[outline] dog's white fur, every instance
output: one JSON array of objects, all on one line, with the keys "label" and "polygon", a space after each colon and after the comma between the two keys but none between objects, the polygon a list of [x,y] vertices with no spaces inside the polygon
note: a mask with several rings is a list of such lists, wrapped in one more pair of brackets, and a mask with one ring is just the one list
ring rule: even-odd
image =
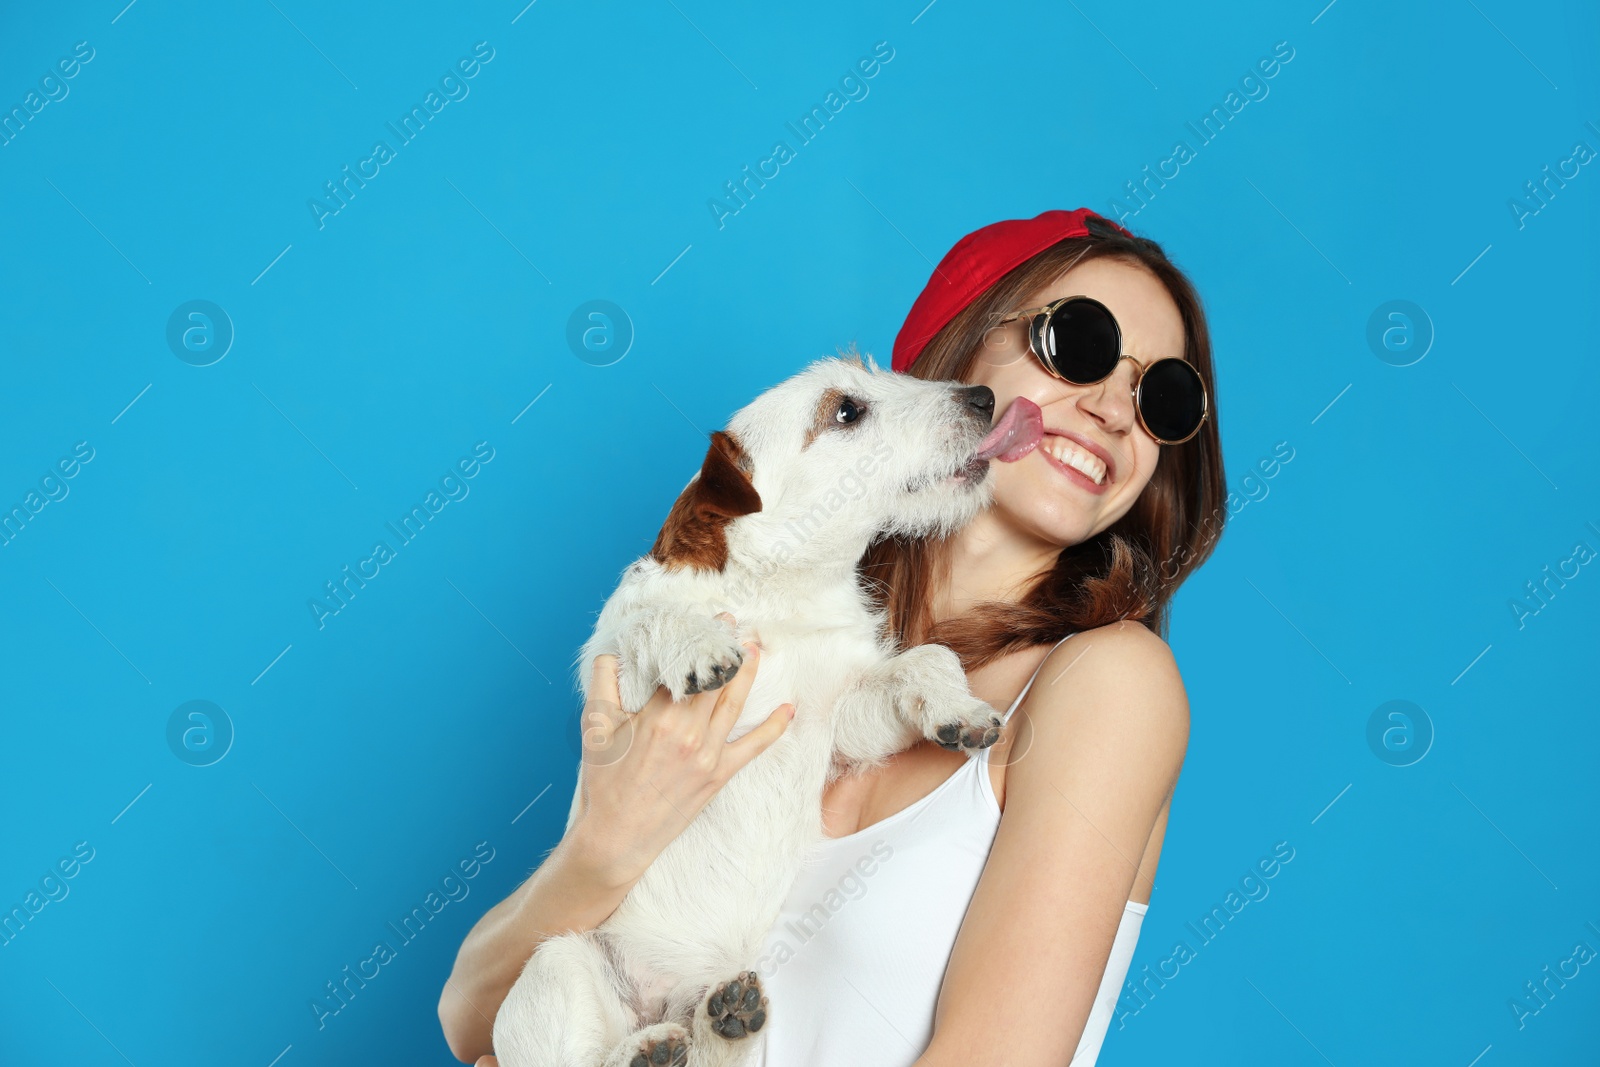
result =
[{"label": "dog's white fur", "polygon": [[[822,838],[820,802],[824,784],[845,765],[873,765],[942,727],[960,726],[963,747],[990,743],[1001,720],[988,705],[970,696],[957,656],[942,646],[919,646],[896,654],[854,571],[860,556],[876,535],[949,533],[971,519],[990,499],[986,464],[973,458],[989,422],[964,401],[972,391],[891,373],[855,360],[828,358],[764,393],[730,420],[729,432],[747,454],[761,509],[726,523],[727,559],[721,570],[674,567],[647,556],[628,567],[581,656],[580,682],[586,689],[594,656],[619,654],[623,711],[632,715],[663,684],[678,698],[693,690],[690,675],[710,689],[716,664],[737,668],[742,636],[760,640],[760,669],[732,737],[748,732],[782,702],[793,702],[797,715],[779,740],[735,775],[654,862],[611,917],[594,931],[543,940],[509,993],[494,1022],[494,1045],[503,1067],[630,1067],[646,1041],[674,1035],[688,1044],[687,1067],[731,1067],[746,1058],[755,1040],[730,1040],[711,1029],[707,995],[753,965],[809,845]],[[833,416],[818,405],[844,394],[865,411],[854,423],[825,425]],[[737,619],[739,634],[715,617],[722,611]],[[580,808],[581,784],[569,813],[569,829]]]}]

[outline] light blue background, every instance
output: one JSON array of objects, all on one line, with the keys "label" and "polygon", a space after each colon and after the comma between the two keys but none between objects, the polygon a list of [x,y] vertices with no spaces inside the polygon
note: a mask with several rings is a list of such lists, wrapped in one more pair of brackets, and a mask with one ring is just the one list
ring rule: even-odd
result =
[{"label": "light blue background", "polygon": [[[1592,1059],[1600,1031],[1600,965],[1589,964],[1520,1029],[1507,1002],[1583,942],[1600,951],[1595,658],[1600,569],[1587,565],[1520,629],[1508,603],[1581,542],[1600,550],[1594,441],[1600,164],[1590,163],[1520,230],[1507,202],[1581,140],[1600,150],[1596,9],[1579,3],[1295,4],[806,4],[484,2],[335,9],[295,0],[209,4],[8,5],[0,38],[0,108],[11,109],[81,39],[95,57],[0,153],[0,502],[11,508],[80,440],[96,455],[0,554],[4,657],[1,904],[10,909],[80,840],[96,855],[0,953],[0,1060],[89,1064],[449,1063],[433,1009],[460,936],[557,841],[573,785],[571,658],[620,569],[644,549],[715,426],[767,384],[853,340],[882,357],[935,259],[977,225],[1083,203],[1101,210],[1283,40],[1295,57],[1128,225],[1160,241],[1195,280],[1211,313],[1230,482],[1286,440],[1295,456],[1235,518],[1212,561],[1179,594],[1171,637],[1193,704],[1193,737],[1133,972],[1156,965],[1277,841],[1296,850],[1269,888],[1107,1040],[1101,1063],[1540,1064]],[[306,604],[482,440],[496,452],[457,500],[320,631]],[[481,40],[495,51],[470,86],[320,231],[307,204]],[[322,1030],[308,1004],[484,840],[495,859]],[[168,315],[193,298],[226,308],[237,337],[220,363],[196,369],[166,347]],[[1368,716],[1394,698],[1425,708],[1437,736],[1422,762],[1397,769],[1367,747]],[[624,307],[637,337],[623,360],[596,368],[568,350],[567,317],[593,298]],[[168,749],[168,716],[190,699],[222,706],[237,734],[221,762],[196,769]],[[1395,368],[1367,346],[1368,316],[1393,298],[1421,305],[1436,335],[1424,360]],[[881,40],[895,55],[809,146],[785,130]],[[719,229],[706,202],[782,138],[798,156]]]}]

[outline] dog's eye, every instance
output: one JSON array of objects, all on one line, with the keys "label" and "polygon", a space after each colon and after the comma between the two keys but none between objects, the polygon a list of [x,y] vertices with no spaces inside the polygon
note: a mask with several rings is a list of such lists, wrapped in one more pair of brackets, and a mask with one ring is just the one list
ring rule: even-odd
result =
[{"label": "dog's eye", "polygon": [[849,398],[843,398],[835,415],[836,422],[840,424],[851,424],[855,422],[861,417],[863,410],[858,404]]}]

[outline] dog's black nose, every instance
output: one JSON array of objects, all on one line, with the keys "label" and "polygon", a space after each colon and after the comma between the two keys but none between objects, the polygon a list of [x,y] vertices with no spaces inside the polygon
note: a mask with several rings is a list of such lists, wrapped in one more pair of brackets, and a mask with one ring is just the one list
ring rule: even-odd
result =
[{"label": "dog's black nose", "polygon": [[992,421],[995,407],[995,397],[990,387],[979,385],[962,387],[955,390],[957,401],[987,425]]}]

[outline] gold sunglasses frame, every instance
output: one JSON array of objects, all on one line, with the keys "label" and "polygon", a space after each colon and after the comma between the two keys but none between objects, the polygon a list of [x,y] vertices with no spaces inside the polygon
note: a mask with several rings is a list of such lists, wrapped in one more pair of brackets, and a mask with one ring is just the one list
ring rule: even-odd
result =
[{"label": "gold sunglasses frame", "polygon": [[[1150,368],[1171,359],[1189,366],[1199,379],[1198,369],[1179,357],[1163,357],[1146,364],[1136,357],[1122,352],[1122,339],[1120,324],[1104,303],[1084,295],[1075,295],[1061,298],[1042,307],[1017,311],[999,321],[997,327],[1019,319],[1027,319],[1028,349],[1039,364],[1055,378],[1073,385],[1096,385],[1108,380],[1115,372],[1123,358],[1133,362],[1138,370],[1131,389],[1136,417],[1147,435],[1159,444],[1168,445],[1182,444],[1194,438],[1204,426],[1209,416],[1209,391],[1203,379],[1199,381],[1201,392],[1202,412],[1194,430],[1183,438],[1172,440],[1161,438],[1150,429],[1145,420],[1140,403],[1145,375]],[[1043,355],[1041,349],[1044,330],[1055,312],[1064,305],[1076,301],[1087,302],[1100,308],[1110,322],[1115,333],[1119,358],[1105,376],[1090,382],[1076,382],[1059,373]]]}]

